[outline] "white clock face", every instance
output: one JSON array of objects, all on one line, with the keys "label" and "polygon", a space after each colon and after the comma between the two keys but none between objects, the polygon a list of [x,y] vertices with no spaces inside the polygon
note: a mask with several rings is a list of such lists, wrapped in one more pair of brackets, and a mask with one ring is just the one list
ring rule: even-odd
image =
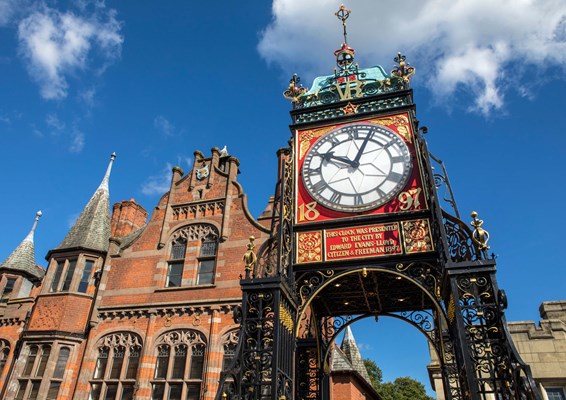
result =
[{"label": "white clock face", "polygon": [[358,212],[376,208],[388,202],[404,188],[410,176],[412,163],[409,151],[404,141],[394,132],[387,128],[377,125],[365,123],[354,123],[337,128],[319,139],[311,148],[305,157],[302,169],[302,177],[307,190],[314,200],[329,209],[346,212]]}]

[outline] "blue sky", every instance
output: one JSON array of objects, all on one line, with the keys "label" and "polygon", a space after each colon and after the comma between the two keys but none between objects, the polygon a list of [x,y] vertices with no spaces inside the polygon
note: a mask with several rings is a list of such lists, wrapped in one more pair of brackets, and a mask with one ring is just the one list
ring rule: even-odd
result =
[{"label": "blue sky", "polygon": [[[252,213],[259,216],[273,191],[276,165],[275,152],[289,140],[290,104],[281,96],[292,73],[297,72],[308,87],[315,76],[333,73],[334,51],[342,41],[340,22],[333,15],[341,2],[326,0],[287,0],[234,2],[56,1],[0,0],[0,180],[3,190],[0,199],[0,259],[4,260],[28,232],[38,209],[44,211],[36,235],[36,262],[45,267],[45,253],[59,244],[101,180],[111,152],[118,153],[110,182],[111,202],[134,198],[150,211],[167,188],[171,167],[178,164],[187,172],[195,149],[209,154],[210,148],[226,146],[241,162],[239,179],[247,192]],[[508,320],[537,320],[540,302],[566,298],[566,264],[561,254],[564,224],[566,139],[565,132],[566,11],[561,0],[516,1],[408,0],[402,4],[391,1],[354,0],[346,4],[353,12],[348,20],[349,44],[356,49],[357,60],[363,68],[378,64],[390,71],[396,51],[402,51],[417,69],[413,82],[418,119],[430,129],[427,138],[431,152],[445,161],[462,216],[476,209],[491,235],[490,248],[498,257],[498,280],[509,296]],[[384,371],[385,380],[408,374],[426,382],[427,347],[424,340],[412,327],[383,319],[377,324],[365,322],[352,327],[364,355],[375,359]]]}]

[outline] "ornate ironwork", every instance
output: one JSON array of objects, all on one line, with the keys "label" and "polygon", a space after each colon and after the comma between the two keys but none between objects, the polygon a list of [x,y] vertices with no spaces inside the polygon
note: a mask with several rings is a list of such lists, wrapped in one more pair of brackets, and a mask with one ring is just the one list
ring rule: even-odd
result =
[{"label": "ornate ironwork", "polygon": [[[440,173],[433,165],[432,167],[435,187],[438,193],[438,198],[448,205],[454,212],[456,218],[460,218],[459,210],[458,209],[445,165],[443,161],[433,155],[432,153],[428,152],[429,157],[439,166],[441,170]],[[440,191],[441,187],[444,189],[441,195]]]},{"label": "ornate ironwork", "polygon": [[301,400],[305,399],[322,399],[322,372],[319,366],[317,345],[315,340],[297,340],[297,389],[296,398]]},{"label": "ornate ironwork", "polygon": [[452,286],[458,300],[455,305],[457,319],[460,323],[453,325],[464,329],[460,336],[464,359],[469,385],[469,390],[475,395],[471,398],[485,399],[489,396],[504,399],[541,399],[532,379],[529,368],[521,359],[513,344],[511,337],[507,330],[503,311],[505,307],[503,296],[499,296],[494,277],[494,271],[485,273],[460,273],[452,278]]},{"label": "ornate ironwork", "polygon": [[293,276],[290,272],[292,261],[292,227],[294,203],[293,188],[294,178],[292,148],[283,149],[280,155],[280,177],[276,189],[271,231],[272,233],[271,237],[263,244],[258,252],[258,261],[252,275],[253,278],[258,278],[278,276],[283,276],[292,281]]},{"label": "ornate ironwork", "polygon": [[402,83],[404,88],[409,88],[410,79],[414,75],[416,71],[415,67],[409,65],[406,61],[406,56],[398,53],[394,60],[398,65],[394,67],[394,68],[391,72],[391,76],[398,79]]},{"label": "ornate ironwork", "polygon": [[443,212],[442,214],[444,227],[446,231],[446,240],[447,248],[451,260],[455,262],[470,261],[480,260],[485,258],[485,254],[477,248],[473,239],[473,231],[459,219],[456,218],[447,213]]},{"label": "ornate ironwork", "polygon": [[295,348],[295,336],[296,306],[294,300],[288,297],[292,290],[284,290],[292,286],[292,275],[290,271],[292,259],[293,166],[291,149],[285,149],[279,153],[280,174],[276,189],[271,231],[272,235],[261,247],[256,257],[252,237],[243,259],[245,266],[245,276],[241,282],[243,295],[241,311],[235,312],[235,321],[240,324],[239,341],[232,364],[222,373],[216,399],[291,399],[293,394],[293,357],[289,350]]}]

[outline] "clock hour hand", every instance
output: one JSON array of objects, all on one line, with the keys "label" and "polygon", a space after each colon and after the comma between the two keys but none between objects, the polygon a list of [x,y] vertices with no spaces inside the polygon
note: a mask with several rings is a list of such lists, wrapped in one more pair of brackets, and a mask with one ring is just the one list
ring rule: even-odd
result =
[{"label": "clock hour hand", "polygon": [[353,166],[353,162],[349,158],[340,156],[336,156],[335,157],[334,152],[331,151],[326,153],[323,156],[323,160],[328,162],[329,161],[332,159],[338,161],[348,164],[349,166]]},{"label": "clock hour hand", "polygon": [[359,166],[359,162],[364,152],[366,146],[369,141],[373,135],[374,131],[372,131],[367,134],[356,156],[352,162],[351,163],[352,166],[357,168]]}]

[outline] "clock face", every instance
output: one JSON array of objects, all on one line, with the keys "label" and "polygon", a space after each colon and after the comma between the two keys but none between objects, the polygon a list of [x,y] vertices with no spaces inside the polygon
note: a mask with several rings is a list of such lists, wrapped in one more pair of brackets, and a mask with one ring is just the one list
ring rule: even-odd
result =
[{"label": "clock face", "polygon": [[302,168],[302,176],[306,189],[314,200],[329,209],[344,212],[355,212],[364,211],[379,207],[393,199],[406,185],[410,175],[412,166],[409,149],[403,140],[393,131],[382,126],[365,123],[354,123],[334,129],[318,140],[306,154]]}]

